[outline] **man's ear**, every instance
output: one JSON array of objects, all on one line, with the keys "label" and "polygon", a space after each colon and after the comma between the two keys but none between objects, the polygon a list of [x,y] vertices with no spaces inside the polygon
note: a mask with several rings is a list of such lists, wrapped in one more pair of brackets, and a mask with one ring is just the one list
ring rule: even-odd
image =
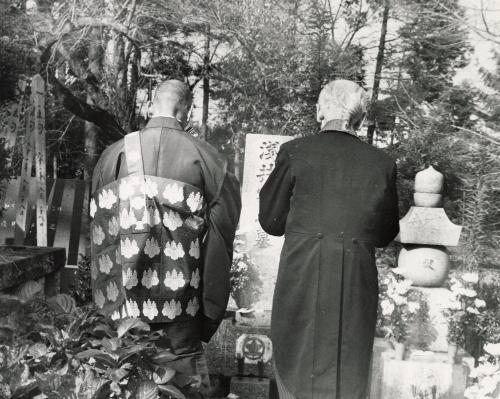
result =
[{"label": "man's ear", "polygon": [[324,119],[324,115],[319,104],[316,104],[317,116],[317,122],[321,123]]}]

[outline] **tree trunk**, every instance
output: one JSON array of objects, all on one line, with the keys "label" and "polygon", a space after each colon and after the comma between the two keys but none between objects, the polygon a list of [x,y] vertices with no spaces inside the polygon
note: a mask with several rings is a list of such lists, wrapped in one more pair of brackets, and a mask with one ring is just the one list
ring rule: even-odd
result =
[{"label": "tree trunk", "polygon": [[[99,106],[98,99],[98,90],[91,85],[98,83],[102,77],[103,51],[99,28],[93,28],[90,33],[90,43],[88,56],[89,58],[89,70],[96,80],[91,79],[87,85],[87,104]],[[89,180],[92,178],[93,170],[98,159],[99,152],[97,146],[97,140],[100,131],[99,127],[91,122],[86,121],[84,126],[85,136],[84,142],[85,150],[84,175],[84,180]]]},{"label": "tree trunk", "polygon": [[383,67],[385,46],[386,41],[387,27],[390,6],[389,5],[389,0],[385,0],[382,20],[382,24],[377,57],[371,101],[368,118],[367,140],[369,144],[373,144],[373,140],[376,123],[376,116],[374,110],[375,105],[378,98],[382,67]]},{"label": "tree trunk", "polygon": [[206,29],[205,47],[203,75],[203,103],[202,114],[201,133],[202,139],[207,140],[208,138],[208,126],[207,128],[209,109],[209,102],[210,80],[209,76],[210,58],[210,26],[207,24]]}]

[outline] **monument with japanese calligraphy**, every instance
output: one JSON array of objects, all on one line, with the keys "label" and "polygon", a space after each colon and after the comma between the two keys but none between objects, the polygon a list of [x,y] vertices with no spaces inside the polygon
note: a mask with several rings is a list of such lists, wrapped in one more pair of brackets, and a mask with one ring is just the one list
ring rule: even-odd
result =
[{"label": "monument with japanese calligraphy", "polygon": [[274,287],[276,280],[280,253],[283,243],[283,237],[276,237],[270,236],[262,230],[258,221],[259,205],[259,192],[274,167],[274,163],[281,144],[292,139],[294,137],[286,136],[255,134],[247,134],[246,139],[244,169],[244,173],[242,185],[242,210],[240,220],[240,230],[244,235],[247,249],[253,262],[257,267],[263,284],[259,300],[252,307],[258,310],[271,310]]}]

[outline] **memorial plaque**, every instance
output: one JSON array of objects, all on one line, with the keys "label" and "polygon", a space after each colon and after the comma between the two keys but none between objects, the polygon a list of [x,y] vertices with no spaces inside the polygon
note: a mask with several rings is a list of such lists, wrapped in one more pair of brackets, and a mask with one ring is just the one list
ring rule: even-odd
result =
[{"label": "memorial plaque", "polygon": [[263,286],[259,300],[254,305],[254,309],[265,310],[271,310],[273,293],[277,275],[280,254],[284,239],[283,237],[274,237],[267,234],[263,231],[258,221],[259,205],[259,196],[260,190],[274,167],[275,160],[281,144],[294,138],[289,136],[266,135],[260,134],[247,134],[246,139],[244,169],[242,189],[242,210],[240,220],[240,230],[243,234],[250,257],[258,269]]}]

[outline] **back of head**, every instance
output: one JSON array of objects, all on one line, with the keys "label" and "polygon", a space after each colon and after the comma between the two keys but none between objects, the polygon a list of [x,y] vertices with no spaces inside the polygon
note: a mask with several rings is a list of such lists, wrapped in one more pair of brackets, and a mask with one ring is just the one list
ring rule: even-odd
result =
[{"label": "back of head", "polygon": [[339,126],[344,126],[344,130],[357,130],[361,125],[366,114],[367,104],[367,96],[364,89],[354,82],[346,80],[336,80],[327,84],[322,90],[319,96],[318,103],[318,122],[322,122],[322,127],[326,122],[335,120]]},{"label": "back of head", "polygon": [[192,95],[188,87],[184,82],[177,80],[168,80],[163,82],[157,87],[152,106],[152,112],[153,116],[165,116],[174,117],[182,121],[185,121],[192,103]]}]

